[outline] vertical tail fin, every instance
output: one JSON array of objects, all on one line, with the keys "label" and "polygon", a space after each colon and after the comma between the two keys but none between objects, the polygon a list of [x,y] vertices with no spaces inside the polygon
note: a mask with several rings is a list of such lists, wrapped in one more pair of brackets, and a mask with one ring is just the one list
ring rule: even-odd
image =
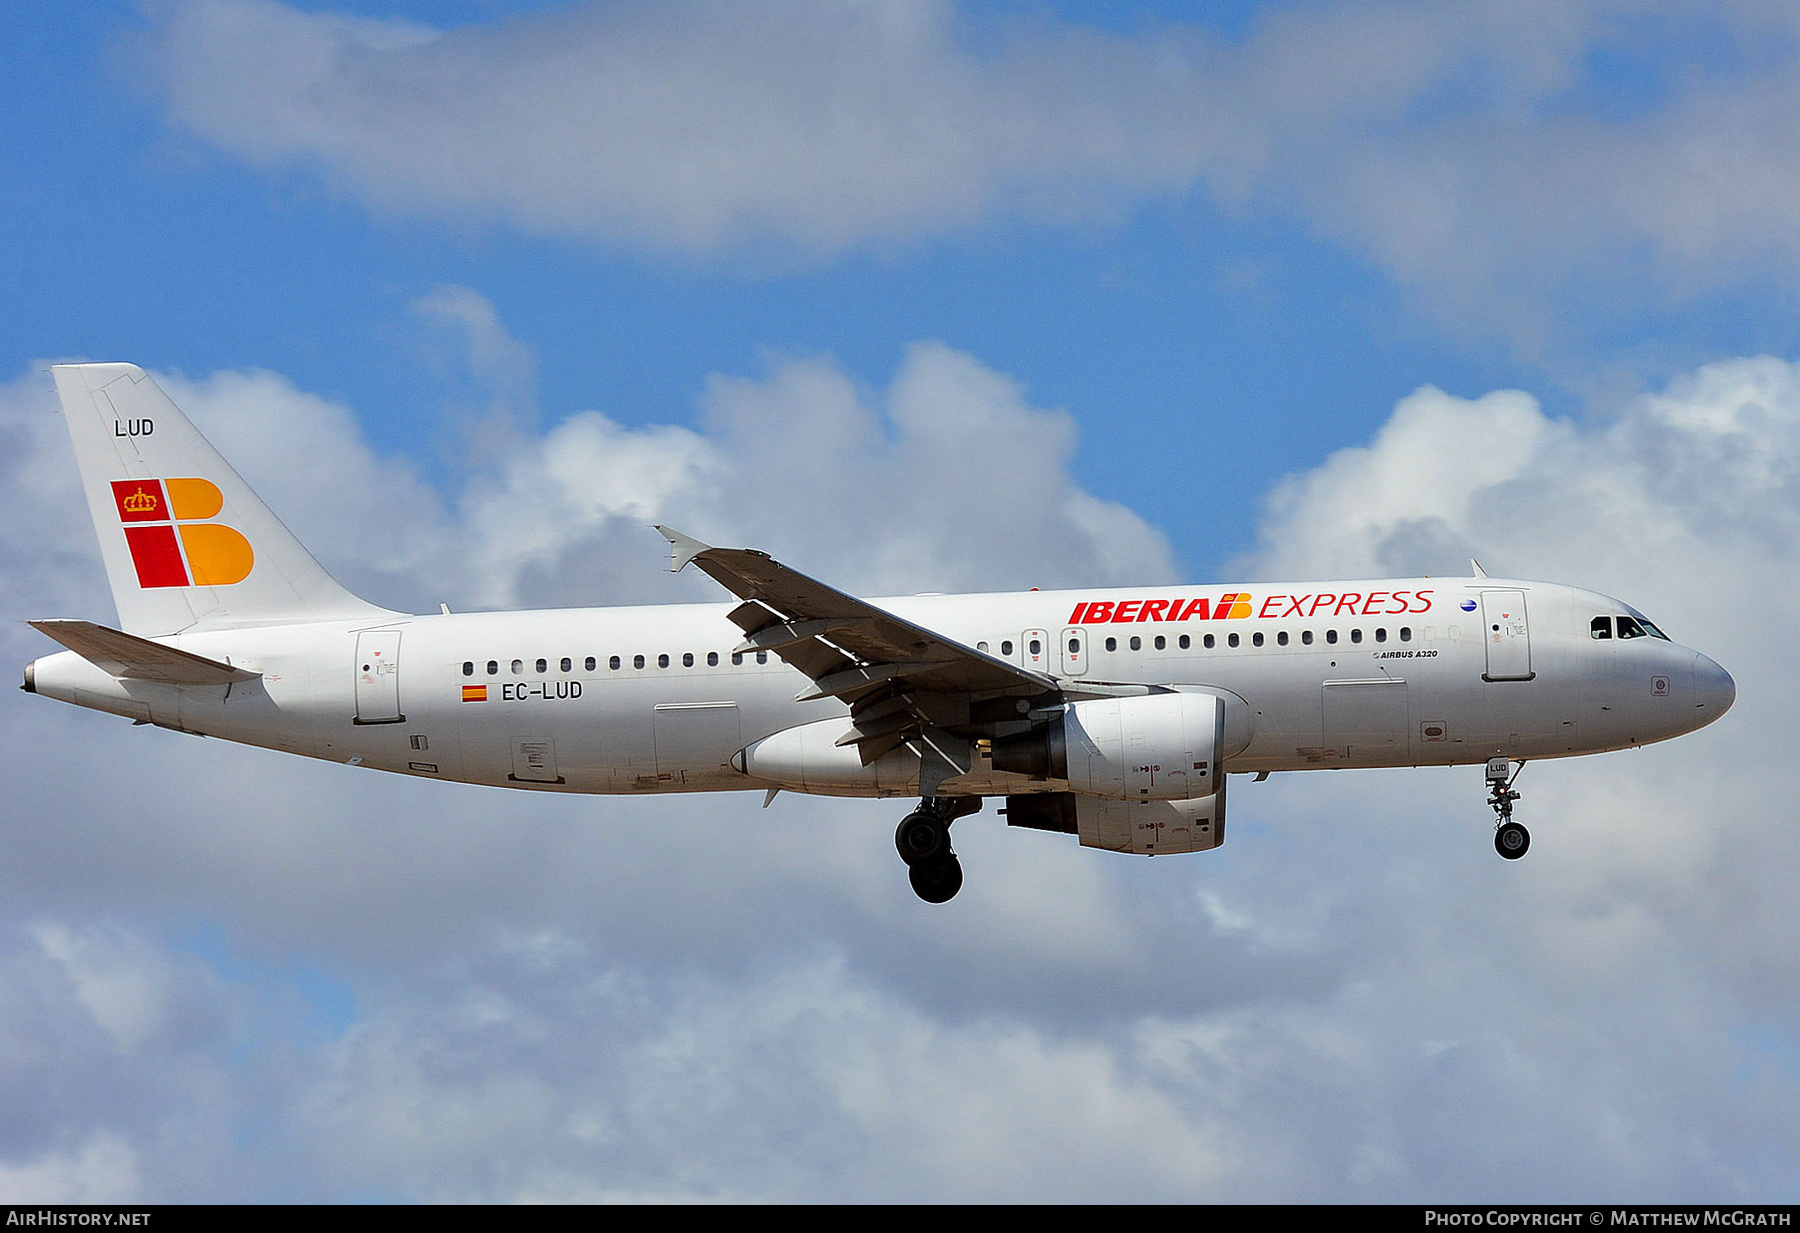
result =
[{"label": "vertical tail fin", "polygon": [[187,630],[393,615],[358,598],[336,583],[143,370],[131,364],[56,365],[53,370],[122,629],[141,635],[165,635]]}]

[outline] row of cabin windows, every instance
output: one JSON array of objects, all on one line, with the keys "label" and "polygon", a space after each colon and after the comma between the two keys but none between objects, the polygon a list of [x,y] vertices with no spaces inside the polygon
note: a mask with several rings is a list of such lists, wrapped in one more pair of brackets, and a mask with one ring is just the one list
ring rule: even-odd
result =
[{"label": "row of cabin windows", "polygon": [[[1310,629],[1300,632],[1300,645],[1314,646],[1316,636]],[[1289,631],[1278,631],[1275,636],[1276,646],[1290,646],[1291,638]],[[1152,647],[1158,651],[1167,649],[1169,639],[1162,634],[1152,638]],[[1399,642],[1412,642],[1413,634],[1411,627],[1401,627],[1397,630]],[[1128,638],[1128,650],[1142,651],[1144,640],[1140,635]],[[1349,642],[1360,645],[1364,639],[1364,631],[1360,628],[1349,630]],[[1183,633],[1176,640],[1177,647],[1183,650],[1192,649],[1192,637]],[[1384,626],[1374,629],[1374,642],[1387,643],[1389,632]],[[1324,644],[1336,645],[1339,640],[1338,630],[1324,630]],[[1203,649],[1216,649],[1217,635],[1209,633],[1202,637]],[[1234,648],[1241,645],[1241,634],[1234,632],[1226,635],[1226,646]],[[1033,658],[1041,654],[1041,643],[1033,637],[1028,644],[1028,652]],[[1264,647],[1266,635],[1261,631],[1251,634],[1251,646]],[[1006,640],[1000,643],[1000,655],[1007,658],[1013,654],[1013,642]],[[1117,637],[1107,637],[1103,644],[1106,651],[1115,652],[1119,649]],[[1071,638],[1068,644],[1069,654],[1080,654],[1081,639]],[[983,642],[976,644],[979,650],[986,652],[990,644]]]},{"label": "row of cabin windows", "polygon": [[[1620,638],[1646,636],[1630,617],[1619,617]],[[1592,637],[1610,638],[1610,627],[1603,633],[1601,623],[1611,618],[1595,618]],[[510,660],[510,673],[521,676],[527,671],[525,659]],[[1043,652],[1040,639],[1028,639],[1028,653],[1034,658]],[[1192,636],[1183,633],[1175,640],[1179,650],[1192,649]],[[1209,632],[1200,639],[1203,649],[1216,649],[1217,636]],[[1158,634],[1151,640],[1154,650],[1167,650],[1169,638]],[[1276,646],[1290,646],[1291,634],[1286,630],[1275,633]],[[1324,644],[1335,645],[1340,641],[1337,629],[1324,630]],[[622,656],[614,655],[607,660],[608,670],[619,671],[624,667]],[[490,660],[486,662],[486,675],[500,675],[502,661]],[[1399,642],[1410,643],[1414,635],[1410,626],[1397,629]],[[656,667],[666,669],[672,666],[672,656],[666,653],[656,656]],[[631,667],[640,671],[648,666],[645,654],[633,655]],[[1226,647],[1235,648],[1241,646],[1241,634],[1233,632],[1226,635]],[[1300,631],[1300,645],[1315,645],[1314,630]],[[1360,644],[1364,641],[1364,630],[1357,628],[1349,631],[1349,643]],[[681,665],[688,669],[697,665],[696,655],[691,652],[681,655]],[[707,667],[717,667],[721,659],[719,652],[707,652],[704,659]],[[1390,634],[1384,626],[1374,629],[1374,642],[1386,643]],[[548,673],[550,661],[540,657],[534,661],[536,674]],[[1129,651],[1143,650],[1143,637],[1134,635],[1128,639]],[[476,676],[477,661],[465,661],[462,666],[463,676]],[[1013,655],[1014,642],[1004,639],[1000,644],[1001,657]],[[574,659],[564,656],[559,663],[561,673],[574,671]],[[1251,634],[1251,646],[1264,647],[1266,635],[1260,631]],[[1119,650],[1117,637],[1106,637],[1104,647],[1108,653]],[[597,671],[598,659],[589,655],[583,662],[585,671]],[[733,666],[743,665],[747,654],[735,651],[730,657]],[[1081,647],[1080,639],[1069,639],[1068,652],[1079,655]],[[753,652],[758,665],[768,663],[768,651]],[[977,642],[977,650],[988,652],[989,642]]]},{"label": "row of cabin windows", "polygon": [[[525,675],[528,660],[514,658],[509,664],[512,675]],[[490,676],[500,675],[503,661],[490,660],[485,663],[486,674]],[[620,671],[624,666],[623,656],[613,655],[607,659],[607,668],[612,671]],[[717,651],[705,653],[704,660],[706,667],[717,667],[722,660]],[[694,668],[697,663],[696,654],[691,652],[680,655],[681,667]],[[631,657],[631,667],[639,670],[647,668],[647,655],[638,654]],[[461,672],[465,677],[477,675],[477,661],[464,661]],[[665,669],[672,666],[672,655],[665,653],[656,656],[656,667]],[[535,672],[541,675],[549,672],[550,661],[544,658],[534,660]],[[570,657],[562,657],[559,664],[562,674],[574,671],[575,660]],[[583,661],[584,671],[593,672],[598,669],[598,657],[588,656]],[[746,653],[735,652],[730,655],[731,664],[738,667],[746,661]],[[768,663],[768,651],[754,651],[755,662],[762,665]]]},{"label": "row of cabin windows", "polygon": [[[1286,630],[1275,633],[1275,646],[1290,646],[1291,634]],[[1335,629],[1324,630],[1324,644],[1335,645],[1339,642],[1339,632]],[[1312,646],[1315,642],[1314,630],[1305,630],[1300,633],[1300,645]],[[1385,627],[1377,627],[1373,632],[1375,643],[1388,642],[1389,632]],[[1358,628],[1349,630],[1349,642],[1360,645],[1364,639],[1364,630]],[[1412,642],[1413,634],[1411,627],[1399,627],[1398,641],[1405,643]],[[1263,647],[1267,638],[1264,632],[1258,631],[1250,635],[1251,646]],[[1241,645],[1241,635],[1235,631],[1226,635],[1226,646],[1235,648]],[[1217,644],[1216,635],[1209,633],[1202,637],[1203,649],[1214,649]],[[1142,649],[1143,639],[1139,636],[1131,636],[1128,641],[1128,648],[1134,652]],[[1164,650],[1167,646],[1167,637],[1158,634],[1152,641],[1155,650]],[[1109,636],[1103,644],[1109,653],[1118,650],[1118,639]],[[1190,636],[1183,633],[1177,640],[1179,649],[1189,649],[1191,645]],[[1070,648],[1071,654],[1079,651],[1079,641],[1071,639]]]}]

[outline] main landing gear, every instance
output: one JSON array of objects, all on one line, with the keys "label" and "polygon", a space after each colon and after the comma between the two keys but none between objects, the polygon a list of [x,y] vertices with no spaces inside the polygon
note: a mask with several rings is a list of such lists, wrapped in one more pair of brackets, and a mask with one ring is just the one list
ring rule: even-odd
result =
[{"label": "main landing gear", "polygon": [[1486,765],[1486,777],[1490,792],[1489,805],[1495,812],[1498,823],[1495,836],[1495,847],[1500,856],[1509,860],[1517,860],[1525,855],[1530,845],[1530,834],[1525,826],[1512,820],[1513,804],[1521,796],[1512,786],[1525,765],[1522,761],[1515,766],[1505,757],[1490,759]]},{"label": "main landing gear", "polygon": [[963,885],[963,870],[950,844],[949,826],[955,819],[978,811],[982,804],[980,797],[933,797],[921,799],[919,807],[900,822],[895,835],[896,849],[909,868],[909,881],[916,894],[927,903],[944,903],[956,895]]}]

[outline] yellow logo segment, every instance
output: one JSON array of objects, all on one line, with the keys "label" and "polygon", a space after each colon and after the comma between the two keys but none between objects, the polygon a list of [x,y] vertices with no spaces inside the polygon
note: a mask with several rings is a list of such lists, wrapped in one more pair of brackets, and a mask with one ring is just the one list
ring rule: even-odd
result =
[{"label": "yellow logo segment", "polygon": [[[213,523],[177,524],[194,586],[228,585],[240,582],[249,575],[254,562],[254,553],[248,540],[238,531],[229,525]],[[171,500],[178,512],[181,508],[180,498],[171,493]]]}]

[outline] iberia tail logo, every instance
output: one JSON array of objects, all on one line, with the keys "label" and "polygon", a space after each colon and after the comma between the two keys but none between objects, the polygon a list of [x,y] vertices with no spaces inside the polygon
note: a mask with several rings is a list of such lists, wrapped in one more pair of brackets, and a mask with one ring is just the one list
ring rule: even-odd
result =
[{"label": "iberia tail logo", "polygon": [[249,542],[235,527],[211,521],[222,511],[223,495],[216,485],[202,477],[113,481],[111,486],[141,588],[230,585],[243,581],[251,571],[255,556]]}]

